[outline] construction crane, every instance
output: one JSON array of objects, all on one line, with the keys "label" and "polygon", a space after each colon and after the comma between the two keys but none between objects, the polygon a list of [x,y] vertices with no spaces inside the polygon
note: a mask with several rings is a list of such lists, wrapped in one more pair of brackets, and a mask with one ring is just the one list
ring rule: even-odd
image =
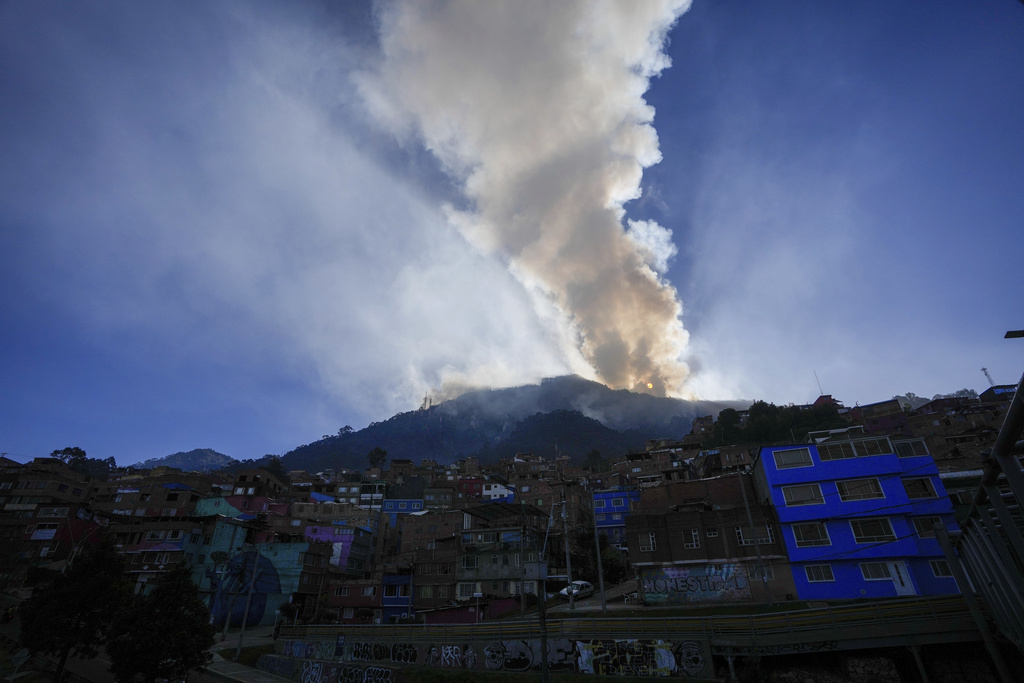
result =
[{"label": "construction crane", "polygon": [[981,370],[985,375],[988,380],[991,387],[995,387],[995,384],[987,369],[988,368],[983,367]]}]

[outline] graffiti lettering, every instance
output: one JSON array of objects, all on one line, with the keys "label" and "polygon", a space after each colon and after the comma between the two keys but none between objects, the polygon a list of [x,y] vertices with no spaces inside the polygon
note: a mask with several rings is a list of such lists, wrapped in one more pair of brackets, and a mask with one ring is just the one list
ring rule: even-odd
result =
[{"label": "graffiti lettering", "polygon": [[301,678],[301,683],[326,683],[323,668],[323,663],[310,660],[303,661],[303,668]]},{"label": "graffiti lettering", "polygon": [[351,646],[350,656],[351,660],[360,661],[370,661],[373,657],[373,646],[369,643],[353,643]]},{"label": "graffiti lettering", "polygon": [[268,654],[260,655],[257,665],[258,669],[286,677],[291,677],[294,671],[296,663],[294,659]]},{"label": "graffiti lettering", "polygon": [[578,668],[581,673],[599,675],[622,676],[668,676],[676,673],[677,667],[674,655],[671,650],[671,643],[663,641],[643,641],[629,640],[595,641],[577,641],[578,659]]},{"label": "graffiti lettering", "polygon": [[363,683],[389,683],[392,679],[392,670],[385,668],[371,667],[364,670]]},{"label": "graffiti lettering", "polygon": [[396,643],[391,646],[390,653],[391,662],[403,664],[411,664],[416,662],[417,658],[417,653],[415,645],[404,643]]},{"label": "graffiti lettering", "polygon": [[461,667],[461,649],[457,646],[442,645],[441,650],[441,666],[456,667]]}]

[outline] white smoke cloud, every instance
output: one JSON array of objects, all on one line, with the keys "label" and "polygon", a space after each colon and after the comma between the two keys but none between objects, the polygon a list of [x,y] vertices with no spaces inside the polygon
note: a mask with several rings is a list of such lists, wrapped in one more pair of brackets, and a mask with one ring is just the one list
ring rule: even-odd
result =
[{"label": "white smoke cloud", "polygon": [[376,71],[363,73],[356,80],[372,114],[399,137],[418,135],[448,173],[461,182],[471,209],[449,209],[449,219],[472,244],[504,260],[548,320],[557,321],[564,359],[575,371],[592,375],[615,387],[640,388],[649,385],[654,393],[683,395],[688,369],[681,359],[689,338],[680,321],[681,307],[675,289],[659,277],[672,253],[668,232],[652,223],[634,224],[628,234],[622,225],[624,203],[640,196],[642,169],[661,160],[651,107],[642,99],[651,78],[670,64],[662,50],[667,32],[689,5],[688,0],[649,2],[546,2],[486,3],[463,1],[428,3],[401,0],[381,7],[382,62]]},{"label": "white smoke cloud", "polygon": [[638,221],[628,220],[629,228],[627,234],[634,243],[638,251],[649,266],[660,274],[664,274],[668,269],[669,261],[676,256],[678,250],[672,239],[672,231],[665,228],[653,221]]}]

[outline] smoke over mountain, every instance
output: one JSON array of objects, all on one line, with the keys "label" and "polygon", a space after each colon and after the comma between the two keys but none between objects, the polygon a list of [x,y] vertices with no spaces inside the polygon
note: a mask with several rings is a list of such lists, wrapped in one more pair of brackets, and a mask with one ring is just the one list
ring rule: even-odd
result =
[{"label": "smoke over mountain", "polygon": [[639,196],[643,169],[661,160],[651,107],[642,99],[651,78],[670,65],[662,50],[668,30],[689,5],[689,0],[667,0],[638,3],[579,1],[483,3],[470,0],[432,3],[399,0],[382,9],[380,17],[382,60],[377,70],[359,75],[359,87],[374,116],[401,138],[417,137],[461,185],[468,206],[448,208],[449,219],[474,246],[501,259],[531,296],[537,312],[555,331],[568,364],[576,373],[598,379],[611,387],[684,397],[688,369],[681,359],[689,338],[680,320],[681,305],[674,287],[660,276],[675,251],[669,230],[649,221],[624,223],[624,203]]}]

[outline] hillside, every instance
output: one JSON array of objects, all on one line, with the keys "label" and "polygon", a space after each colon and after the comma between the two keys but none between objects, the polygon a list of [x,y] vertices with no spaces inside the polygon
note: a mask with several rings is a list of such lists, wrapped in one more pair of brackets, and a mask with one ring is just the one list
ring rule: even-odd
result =
[{"label": "hillside", "polygon": [[194,449],[187,452],[179,452],[159,458],[154,458],[138,463],[135,467],[147,469],[163,466],[178,468],[184,471],[197,471],[206,472],[220,470],[237,462],[235,459],[211,449]]},{"label": "hillside", "polygon": [[657,397],[609,388],[573,375],[543,380],[540,384],[504,389],[474,391],[426,409],[402,413],[358,431],[344,432],[296,448],[282,456],[285,468],[315,471],[330,468],[365,468],[367,452],[378,446],[387,451],[390,459],[407,459],[418,461],[428,457],[446,464],[473,455],[485,462],[524,451],[552,457],[557,451],[579,462],[591,450],[599,450],[606,458],[642,448],[648,438],[680,438],[688,432],[695,416],[716,414],[725,408],[745,408],[747,403],[692,401]]}]

